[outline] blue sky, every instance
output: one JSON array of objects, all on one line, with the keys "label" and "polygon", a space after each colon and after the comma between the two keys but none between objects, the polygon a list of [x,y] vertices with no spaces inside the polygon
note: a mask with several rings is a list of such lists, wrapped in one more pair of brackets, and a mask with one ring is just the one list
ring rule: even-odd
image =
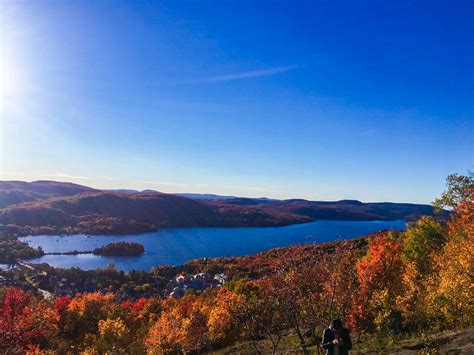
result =
[{"label": "blue sky", "polygon": [[149,188],[167,192],[203,192],[248,196],[326,200],[353,198],[365,201],[429,202],[443,190],[445,176],[454,172],[465,174],[474,168],[474,18],[471,1],[388,2],[384,1],[171,1],[167,2],[69,1],[5,1],[0,4],[1,65],[2,83],[0,108],[1,130],[0,178],[26,180],[46,179],[70,181],[100,188]]}]

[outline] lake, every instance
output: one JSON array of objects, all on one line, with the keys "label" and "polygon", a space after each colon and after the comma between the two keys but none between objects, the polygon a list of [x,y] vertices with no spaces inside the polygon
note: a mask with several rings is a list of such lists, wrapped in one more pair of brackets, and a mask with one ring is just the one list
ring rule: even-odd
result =
[{"label": "lake", "polygon": [[19,239],[35,247],[41,246],[46,253],[56,252],[81,251],[87,251],[112,242],[125,241],[141,243],[145,248],[145,253],[139,256],[129,257],[108,257],[89,254],[71,255],[48,255],[28,261],[34,263],[47,263],[53,266],[62,268],[77,267],[84,269],[104,268],[113,261],[117,269],[127,271],[132,269],[141,270],[148,270],[157,265],[179,265],[196,258],[241,256],[254,254],[271,248],[299,244],[316,243],[353,238],[378,231],[388,229],[401,230],[405,229],[405,222],[401,220],[393,221],[333,221],[319,220],[314,222],[281,227],[241,228],[218,228],[210,227],[165,229],[146,234],[113,236],[107,235],[70,235],[64,236],[44,235],[23,237]]}]

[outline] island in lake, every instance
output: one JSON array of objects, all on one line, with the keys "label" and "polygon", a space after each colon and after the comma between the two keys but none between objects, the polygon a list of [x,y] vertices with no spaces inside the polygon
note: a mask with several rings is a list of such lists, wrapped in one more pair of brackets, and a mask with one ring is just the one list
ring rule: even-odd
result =
[{"label": "island in lake", "polygon": [[107,256],[137,256],[143,254],[145,250],[143,245],[139,243],[130,242],[126,242],[122,241],[122,242],[109,243],[109,244],[99,247],[95,248],[92,253],[96,255]]}]

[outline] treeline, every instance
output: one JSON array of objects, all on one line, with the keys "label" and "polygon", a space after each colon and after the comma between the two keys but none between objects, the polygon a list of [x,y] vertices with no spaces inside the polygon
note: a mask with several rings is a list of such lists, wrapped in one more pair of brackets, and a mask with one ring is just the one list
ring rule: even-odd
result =
[{"label": "treeline", "polygon": [[[378,234],[370,239],[367,247],[346,247],[350,244],[334,244],[331,252],[308,254],[283,261],[278,255],[272,260],[269,254],[265,265],[255,273],[261,276],[249,279],[238,273],[222,288],[209,289],[200,295],[189,293],[180,299],[145,298],[134,301],[119,300],[114,293],[87,293],[57,298],[49,301],[33,297],[16,288],[5,288],[0,295],[0,352],[44,349],[84,351],[88,353],[121,352],[140,353],[189,352],[208,351],[221,348],[241,340],[250,341],[254,346],[255,352],[259,352],[259,341],[264,338],[270,341],[275,352],[279,347],[282,337],[290,331],[298,336],[300,350],[307,353],[320,331],[334,318],[344,319],[347,326],[356,331],[391,334],[439,330],[474,325],[474,316],[472,287],[474,264],[474,194],[472,177],[451,176],[448,180],[448,191],[435,203],[454,207],[454,212],[447,223],[442,224],[429,217],[424,217],[402,233],[391,232]],[[254,260],[246,258],[246,264]]]},{"label": "treeline", "polygon": [[93,250],[93,254],[105,256],[134,256],[138,255],[143,254],[145,250],[143,245],[139,243],[129,242],[125,242],[123,241],[121,242],[110,243],[100,247],[98,247]]},{"label": "treeline", "polygon": [[29,259],[42,256],[44,253],[41,247],[35,248],[30,247],[27,243],[22,242],[13,238],[0,238],[0,264],[12,264],[20,260],[25,259]]}]

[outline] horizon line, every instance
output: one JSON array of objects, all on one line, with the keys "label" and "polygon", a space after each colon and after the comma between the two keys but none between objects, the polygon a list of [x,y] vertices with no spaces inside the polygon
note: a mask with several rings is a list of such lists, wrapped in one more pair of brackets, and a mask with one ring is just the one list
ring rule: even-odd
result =
[{"label": "horizon line", "polygon": [[37,180],[33,180],[29,181],[25,180],[0,180],[0,182],[22,182],[26,183],[43,182],[68,183],[93,189],[105,192],[121,192],[118,190],[130,190],[138,192],[136,193],[141,193],[145,191],[152,191],[165,194],[174,195],[190,194],[199,195],[213,195],[223,197],[243,198],[252,199],[265,199],[281,201],[294,200],[303,200],[311,202],[330,202],[351,201],[355,201],[363,203],[389,203],[404,204],[425,205],[432,206],[431,202],[420,203],[403,201],[373,200],[369,201],[352,198],[318,200],[299,197],[281,198],[276,198],[262,195],[257,197],[241,196],[230,194],[223,194],[208,192],[165,192],[153,189],[141,189],[123,187],[119,188],[99,188],[86,185],[71,181],[63,181],[41,179]]}]

